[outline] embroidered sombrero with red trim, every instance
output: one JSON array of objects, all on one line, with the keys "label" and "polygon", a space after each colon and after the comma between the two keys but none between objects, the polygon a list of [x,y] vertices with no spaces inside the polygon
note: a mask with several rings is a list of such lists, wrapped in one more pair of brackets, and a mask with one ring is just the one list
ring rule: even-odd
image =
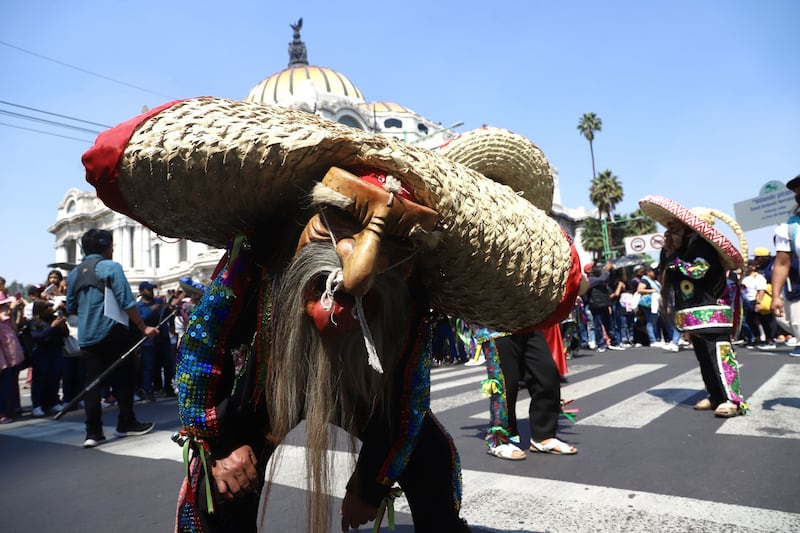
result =
[{"label": "embroidered sombrero with red trim", "polygon": [[746,244],[741,228],[732,218],[716,210],[698,207],[690,209],[671,199],[657,195],[649,195],[639,201],[640,207],[645,214],[665,227],[670,221],[677,220],[691,228],[712,245],[718,252],[723,265],[729,269],[741,268],[743,264],[743,256],[733,243],[723,234],[714,227],[714,217],[718,218],[728,224],[735,232],[746,255]]}]

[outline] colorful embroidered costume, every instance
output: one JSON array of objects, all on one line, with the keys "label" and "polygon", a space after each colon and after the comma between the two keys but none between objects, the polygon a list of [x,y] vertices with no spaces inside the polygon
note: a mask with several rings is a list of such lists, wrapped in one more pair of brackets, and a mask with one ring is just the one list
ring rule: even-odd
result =
[{"label": "colorful embroidered costume", "polygon": [[[725,272],[713,247],[695,234],[690,238],[685,248],[679,251],[680,257],[675,256],[665,260],[666,268],[664,285],[673,293],[675,310],[674,317],[676,328],[680,331],[689,333],[701,371],[712,405],[718,405],[726,401],[735,403],[743,414],[749,410],[740,389],[739,369],[731,339],[739,325],[737,321],[741,314],[741,306],[738,289],[730,294],[726,280]],[[682,257],[693,259],[685,261]]]},{"label": "colorful embroidered costume", "polygon": [[[268,364],[271,278],[267,276],[260,280],[261,292],[258,324],[246,319],[246,313],[254,311],[252,304],[245,305],[258,269],[245,253],[235,252],[236,261],[223,260],[224,266],[191,314],[187,331],[181,346],[177,373],[178,391],[186,474],[178,503],[176,532],[193,533],[218,530],[220,516],[231,522],[232,509],[219,509],[214,497],[216,490],[209,474],[210,462],[224,456],[233,448],[243,443],[250,444],[258,455],[262,481],[265,466],[275,447],[265,439],[269,429],[262,398],[264,365]],[[460,460],[449,436],[429,411],[430,395],[431,342],[436,322],[423,305],[418,307],[410,323],[401,369],[396,372],[395,394],[391,404],[398,407],[393,413],[381,413],[372,417],[358,437],[363,442],[354,474],[347,489],[357,491],[365,500],[377,507],[390,494],[395,482],[400,482],[418,512],[432,513],[438,506],[440,516],[443,504],[452,506],[452,515],[457,517],[461,500]],[[237,532],[256,524],[250,516],[257,507],[257,495],[227,504],[247,519],[236,524]],[[441,455],[421,453],[434,443],[448,446],[450,461],[440,462]],[[239,326],[243,321],[257,329],[250,346],[233,340],[249,337]],[[447,492],[440,490],[449,485]]]},{"label": "colorful embroidered costume", "polygon": [[688,209],[673,200],[652,194],[639,201],[642,211],[666,227],[665,241],[660,260],[664,301],[668,313],[672,314],[676,328],[689,334],[709,398],[696,403],[695,410],[714,410],[716,416],[728,417],[746,413],[749,409],[740,390],[739,369],[731,339],[737,332],[742,314],[738,287],[731,290],[727,282],[726,270],[740,268],[743,262],[742,255],[728,238],[713,227],[715,218],[725,221],[736,233],[746,256],[746,244],[741,229],[735,221],[723,213],[703,208]]}]

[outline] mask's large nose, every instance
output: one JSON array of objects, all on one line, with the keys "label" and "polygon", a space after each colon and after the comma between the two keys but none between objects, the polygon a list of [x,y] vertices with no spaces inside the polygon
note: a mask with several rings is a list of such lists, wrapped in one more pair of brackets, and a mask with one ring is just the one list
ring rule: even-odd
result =
[{"label": "mask's large nose", "polygon": [[347,239],[337,244],[337,252],[343,264],[343,282],[342,289],[354,296],[364,296],[372,287],[375,277],[378,272],[381,243],[385,231],[387,210],[385,206],[375,210],[365,228],[354,236],[352,240]]}]

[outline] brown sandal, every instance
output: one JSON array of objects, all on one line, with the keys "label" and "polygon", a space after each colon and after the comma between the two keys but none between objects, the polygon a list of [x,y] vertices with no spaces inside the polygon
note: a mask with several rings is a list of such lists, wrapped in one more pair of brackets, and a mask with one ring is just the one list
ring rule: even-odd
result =
[{"label": "brown sandal", "polygon": [[694,409],[697,410],[713,410],[714,408],[713,404],[709,398],[704,398],[695,404]]}]

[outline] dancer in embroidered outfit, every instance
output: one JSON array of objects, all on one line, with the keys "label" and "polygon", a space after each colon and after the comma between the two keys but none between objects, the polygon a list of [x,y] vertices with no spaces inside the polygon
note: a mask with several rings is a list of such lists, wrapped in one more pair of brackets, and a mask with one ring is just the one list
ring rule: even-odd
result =
[{"label": "dancer in embroidered outfit", "polygon": [[579,284],[578,259],[570,240],[537,204],[552,201],[552,170],[531,141],[504,131],[490,131],[491,136],[521,143],[509,159],[538,165],[539,173],[526,172],[522,183],[504,175],[506,186],[457,161],[457,154],[438,153],[348,127],[297,110],[211,98],[198,98],[166,104],[100,135],[94,148],[83,156],[88,178],[107,205],[144,223],[156,232],[227,247],[227,252],[205,294],[191,314],[176,373],[187,474],[178,506],[178,531],[251,531],[268,526],[269,515],[256,519],[254,503],[266,499],[274,472],[265,465],[288,433],[305,418],[308,483],[307,530],[317,533],[330,531],[330,505],[327,455],[331,424],[338,425],[363,442],[340,510],[343,531],[380,518],[380,505],[394,495],[397,482],[408,498],[416,532],[469,532],[460,515],[460,466],[453,442],[429,410],[433,310],[513,332],[558,323],[573,307]]},{"label": "dancer in embroidered outfit", "polygon": [[[739,369],[731,339],[738,327],[741,319],[741,305],[738,292],[730,293],[726,279],[726,270],[741,268],[746,251],[746,244],[740,227],[728,216],[717,211],[700,208],[689,210],[676,202],[654,194],[639,201],[642,211],[666,228],[660,263],[663,274],[663,300],[668,314],[674,316],[674,323],[679,331],[689,333],[709,397],[696,403],[695,410],[713,410],[717,417],[730,417],[746,413],[748,408],[740,389]],[[713,227],[715,217],[730,225],[739,238],[742,246],[742,253],[722,234]]]}]

